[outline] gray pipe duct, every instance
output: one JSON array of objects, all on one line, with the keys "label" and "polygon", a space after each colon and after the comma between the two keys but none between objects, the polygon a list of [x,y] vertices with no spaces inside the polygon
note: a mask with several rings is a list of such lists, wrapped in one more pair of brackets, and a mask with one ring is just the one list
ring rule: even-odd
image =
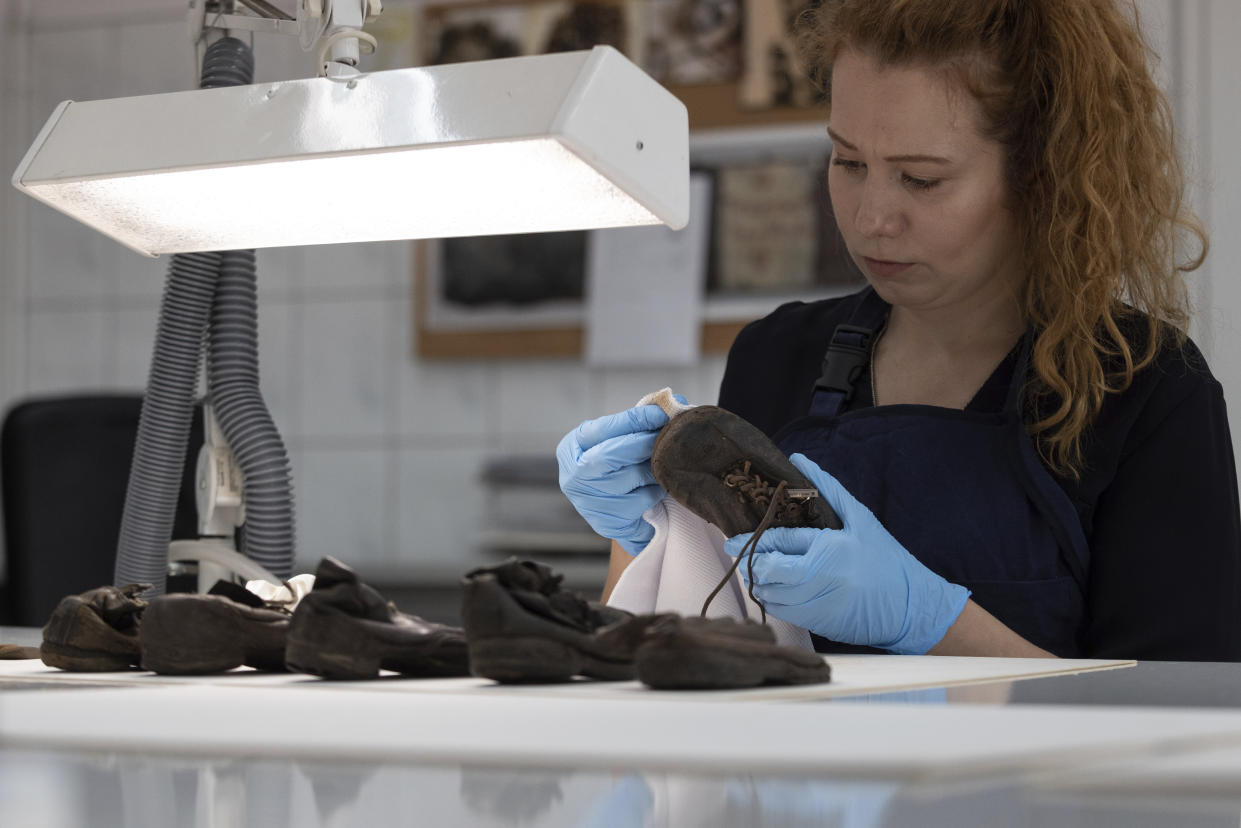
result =
[{"label": "gray pipe duct", "polygon": [[[293,515],[289,466],[285,449],[258,391],[257,317],[253,250],[173,255],[160,310],[160,316],[118,542],[115,583],[153,583],[149,596],[165,592],[167,557],[204,345],[210,322],[213,347],[209,385],[222,428],[246,476],[246,508],[249,525],[240,541],[259,563],[283,578],[291,574],[293,555]],[[225,37],[206,48],[200,87],[205,88],[250,84],[253,74],[253,53],[243,41]]]},{"label": "gray pipe duct", "polygon": [[203,348],[221,257],[219,252],[173,255],[162,299],[156,337],[134,451],[118,543],[115,576],[115,584],[152,583],[151,596],[165,592],[168,553],[189,434]]},{"label": "gray pipe duct", "polygon": [[257,300],[254,250],[224,252],[211,316],[207,366],[209,395],[222,431],[244,475],[245,509],[244,538],[239,538],[238,549],[280,578],[291,577],[294,557],[294,512],[290,467],[285,447],[259,390]]}]

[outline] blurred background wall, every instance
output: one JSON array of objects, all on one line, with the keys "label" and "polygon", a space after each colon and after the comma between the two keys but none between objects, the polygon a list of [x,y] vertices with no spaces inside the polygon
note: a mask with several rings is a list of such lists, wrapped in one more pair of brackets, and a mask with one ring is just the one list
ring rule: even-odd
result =
[{"label": "blurred background wall", "polygon": [[[628,407],[645,392],[669,385],[696,402],[713,402],[725,362],[718,352],[677,368],[590,368],[578,357],[441,360],[418,359],[413,344],[411,243],[390,243],[260,251],[258,260],[264,393],[291,452],[296,485],[300,569],[310,568],[325,553],[340,557],[384,580],[448,584],[480,559],[478,534],[489,500],[479,476],[487,459],[506,454],[551,454],[560,436],[584,418]],[[167,261],[145,259],[5,186],[0,195],[0,410],[32,395],[89,390],[141,390],[145,379]],[[1212,232],[1213,249],[1207,267],[1191,278],[1201,313],[1193,331],[1227,390],[1233,412],[1241,411],[1241,283],[1236,275],[1241,253],[1241,157],[1234,150],[1241,133],[1241,5],[1232,0],[1142,0],[1139,5],[1162,60],[1161,74],[1174,105],[1194,183],[1193,200]],[[57,102],[185,90],[198,84],[181,0],[3,0],[0,10],[0,167],[8,177]],[[256,82],[313,76],[313,58],[289,38],[255,37]],[[389,0],[389,12],[411,5]]]}]

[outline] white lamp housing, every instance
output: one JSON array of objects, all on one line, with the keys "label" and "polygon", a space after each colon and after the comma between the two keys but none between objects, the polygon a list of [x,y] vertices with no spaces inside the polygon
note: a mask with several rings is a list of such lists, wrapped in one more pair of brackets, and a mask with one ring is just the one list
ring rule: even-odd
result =
[{"label": "white lamp housing", "polygon": [[14,186],[143,254],[597,228],[662,223],[678,230],[686,225],[689,211],[688,116],[682,103],[613,48],[602,46],[586,51],[377,72],[346,79],[318,78],[59,105],[13,175]]}]

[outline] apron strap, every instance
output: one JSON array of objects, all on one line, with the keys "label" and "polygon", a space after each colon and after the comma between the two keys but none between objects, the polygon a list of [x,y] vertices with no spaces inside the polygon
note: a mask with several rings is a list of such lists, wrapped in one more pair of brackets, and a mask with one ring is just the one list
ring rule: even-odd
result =
[{"label": "apron strap", "polygon": [[835,417],[844,403],[852,400],[856,382],[869,362],[874,330],[841,323],[835,330],[822,362],[821,375],[815,383],[810,410],[812,416]]},{"label": "apron strap", "polygon": [[1024,395],[1033,347],[1034,339],[1033,331],[1027,331],[1022,337],[1014,367],[1012,380],[1008,389],[1004,406],[1004,412],[1015,413],[1020,419],[1024,403]]},{"label": "apron strap", "polygon": [[886,317],[888,306],[872,289],[868,288],[862,293],[847,323],[836,326],[822,362],[821,375],[815,383],[809,412],[811,416],[835,417],[845,403],[852,399],[857,381],[870,362],[875,333]]}]

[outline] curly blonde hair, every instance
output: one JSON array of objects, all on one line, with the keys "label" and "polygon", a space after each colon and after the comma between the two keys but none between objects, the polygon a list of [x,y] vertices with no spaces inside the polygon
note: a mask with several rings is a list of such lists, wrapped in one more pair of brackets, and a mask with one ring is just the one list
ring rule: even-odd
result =
[{"label": "curly blonde hair", "polygon": [[[1046,463],[1058,474],[1077,478],[1084,464],[1082,440],[1108,393],[1123,391],[1166,343],[1183,344],[1190,312],[1183,274],[1202,265],[1208,246],[1205,230],[1184,201],[1184,179],[1175,145],[1171,108],[1151,75],[1154,54],[1142,35],[1134,3],[1111,0],[826,0],[800,17],[799,45],[810,72],[831,103],[831,66],[842,47],[862,52],[888,65],[930,65],[954,74],[981,104],[985,134],[1005,147],[1010,204],[1019,223],[1029,272],[1023,299],[1027,322],[1034,328],[1033,375],[1026,389],[1033,413],[1029,428]],[[1127,320],[1129,331],[1145,329],[1148,335],[1125,337],[1120,322]]]}]

